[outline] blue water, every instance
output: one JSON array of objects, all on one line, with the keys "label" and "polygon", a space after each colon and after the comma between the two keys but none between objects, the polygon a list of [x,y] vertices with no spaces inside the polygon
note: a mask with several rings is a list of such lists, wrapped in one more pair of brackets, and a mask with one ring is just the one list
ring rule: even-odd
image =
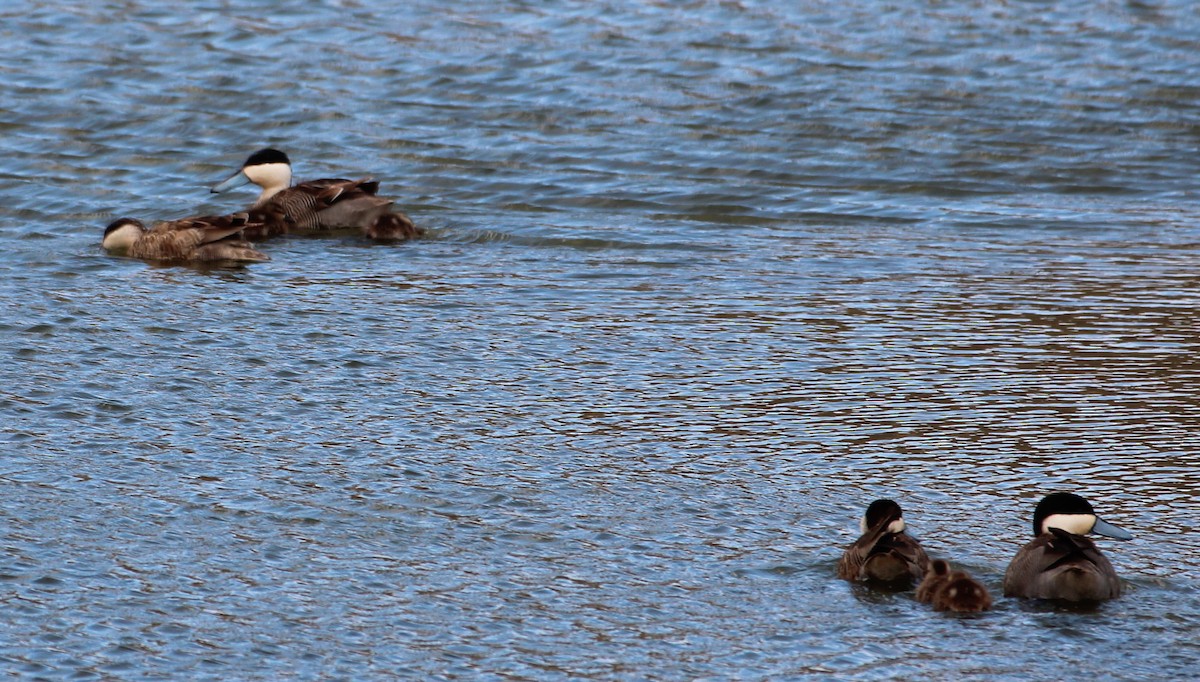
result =
[{"label": "blue water", "polygon": [[[1200,670],[1196,539],[1200,214],[1194,209],[1200,138],[1200,17],[1189,2],[612,2],[527,3],[185,2],[20,3],[0,9],[0,180],[1,406],[3,410],[0,672],[15,679],[420,679],[425,680],[1186,679]],[[101,229],[119,214],[154,220],[241,209],[255,194],[206,191],[266,144],[289,152],[298,178],[375,176],[429,237],[392,246],[347,237],[266,241],[272,261],[239,269],[165,268],[102,253]],[[1000,598],[1000,580],[1043,493],[1078,491],[1136,539],[1099,543],[1125,581],[1125,596],[1091,611],[1057,609]],[[994,611],[970,619],[934,613],[907,594],[881,595],[836,580],[835,564],[868,501],[895,497],[927,550],[973,572],[998,597]]]}]

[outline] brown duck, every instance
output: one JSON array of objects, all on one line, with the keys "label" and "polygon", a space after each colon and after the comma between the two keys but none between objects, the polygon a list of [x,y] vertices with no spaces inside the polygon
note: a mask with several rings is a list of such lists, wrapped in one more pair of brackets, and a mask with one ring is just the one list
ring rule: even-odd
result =
[{"label": "brown duck", "polygon": [[286,234],[315,235],[343,230],[356,230],[368,238],[379,241],[396,241],[414,238],[424,233],[406,215],[394,209],[394,199],[377,196],[379,183],[371,178],[352,180],[335,178],[308,181],[293,186],[290,160],[284,152],[267,147],[252,154],[237,172],[212,188],[211,192],[222,192],[251,182],[261,188],[260,196],[248,210],[253,220],[262,223],[261,228],[247,232],[247,237],[257,239]]},{"label": "brown duck", "polygon": [[1110,562],[1085,534],[1094,533],[1121,540],[1132,539],[1131,533],[1099,519],[1090,503],[1078,495],[1060,492],[1048,495],[1036,506],[1033,522],[1034,539],[1019,550],[1007,569],[1003,583],[1005,596],[1082,602],[1099,601],[1119,597],[1122,584]]},{"label": "brown duck", "polygon": [[154,261],[195,262],[230,261],[235,262],[261,262],[270,260],[269,256],[255,249],[241,237],[243,230],[260,228],[259,224],[249,222],[246,213],[223,216],[202,216],[159,222],[148,228],[139,220],[126,217],[120,218],[107,225],[101,244],[109,253]]},{"label": "brown duck", "polygon": [[868,582],[878,586],[901,589],[909,587],[925,575],[929,562],[927,555],[917,540],[905,532],[905,524],[900,506],[890,499],[882,499],[871,502],[860,524],[862,534],[844,553],[838,564],[838,577],[849,580]]}]

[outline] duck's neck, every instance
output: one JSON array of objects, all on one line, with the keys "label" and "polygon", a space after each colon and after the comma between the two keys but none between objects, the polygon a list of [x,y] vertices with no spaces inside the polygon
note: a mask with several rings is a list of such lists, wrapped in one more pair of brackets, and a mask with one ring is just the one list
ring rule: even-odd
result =
[{"label": "duck's neck", "polygon": [[278,186],[263,187],[263,188],[253,207],[258,209],[274,196],[287,187],[287,185],[280,185]]}]

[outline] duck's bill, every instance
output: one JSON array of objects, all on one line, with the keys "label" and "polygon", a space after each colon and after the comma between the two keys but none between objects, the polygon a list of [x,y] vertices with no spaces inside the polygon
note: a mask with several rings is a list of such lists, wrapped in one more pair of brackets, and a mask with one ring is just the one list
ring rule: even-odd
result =
[{"label": "duck's bill", "polygon": [[213,193],[219,193],[249,183],[250,179],[243,171],[239,171],[225,180],[212,187],[210,191]]},{"label": "duck's bill", "polygon": [[1134,537],[1131,533],[1121,528],[1097,518],[1096,522],[1092,530],[1093,533],[1120,540],[1129,540]]}]

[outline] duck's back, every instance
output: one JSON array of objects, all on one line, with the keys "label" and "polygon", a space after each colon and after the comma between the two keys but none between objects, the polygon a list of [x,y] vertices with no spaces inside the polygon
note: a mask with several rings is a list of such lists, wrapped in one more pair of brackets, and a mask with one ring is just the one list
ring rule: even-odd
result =
[{"label": "duck's back", "polygon": [[393,200],[377,196],[378,182],[370,179],[352,180],[334,178],[309,181],[280,191],[253,210],[254,217],[265,223],[267,234],[250,234],[255,238],[281,234],[310,234],[344,229],[365,230],[390,211]]},{"label": "duck's back", "polygon": [[200,230],[185,227],[181,228],[176,224],[166,222],[155,225],[130,246],[127,255],[136,258],[151,260],[189,260],[192,252],[202,242]]},{"label": "duck's back", "polygon": [[838,567],[839,577],[850,580],[863,580],[888,584],[907,585],[919,580],[924,576],[929,560],[919,542],[905,533],[885,533],[879,535],[865,534],[843,554]]},{"label": "duck's back", "polygon": [[247,222],[247,217],[245,213],[228,216],[205,216],[161,222],[157,224],[130,247],[128,256],[149,260],[174,261],[213,261],[226,260],[255,262],[270,260],[268,256],[254,249],[246,242],[237,238],[238,233],[258,226]]},{"label": "duck's back", "polygon": [[1100,601],[1120,596],[1120,581],[1109,561],[1089,538],[1052,529],[1059,532],[1039,536],[1022,548],[1014,558],[1006,571],[1004,582],[1004,596],[1042,599],[1058,599],[1070,601]]}]

